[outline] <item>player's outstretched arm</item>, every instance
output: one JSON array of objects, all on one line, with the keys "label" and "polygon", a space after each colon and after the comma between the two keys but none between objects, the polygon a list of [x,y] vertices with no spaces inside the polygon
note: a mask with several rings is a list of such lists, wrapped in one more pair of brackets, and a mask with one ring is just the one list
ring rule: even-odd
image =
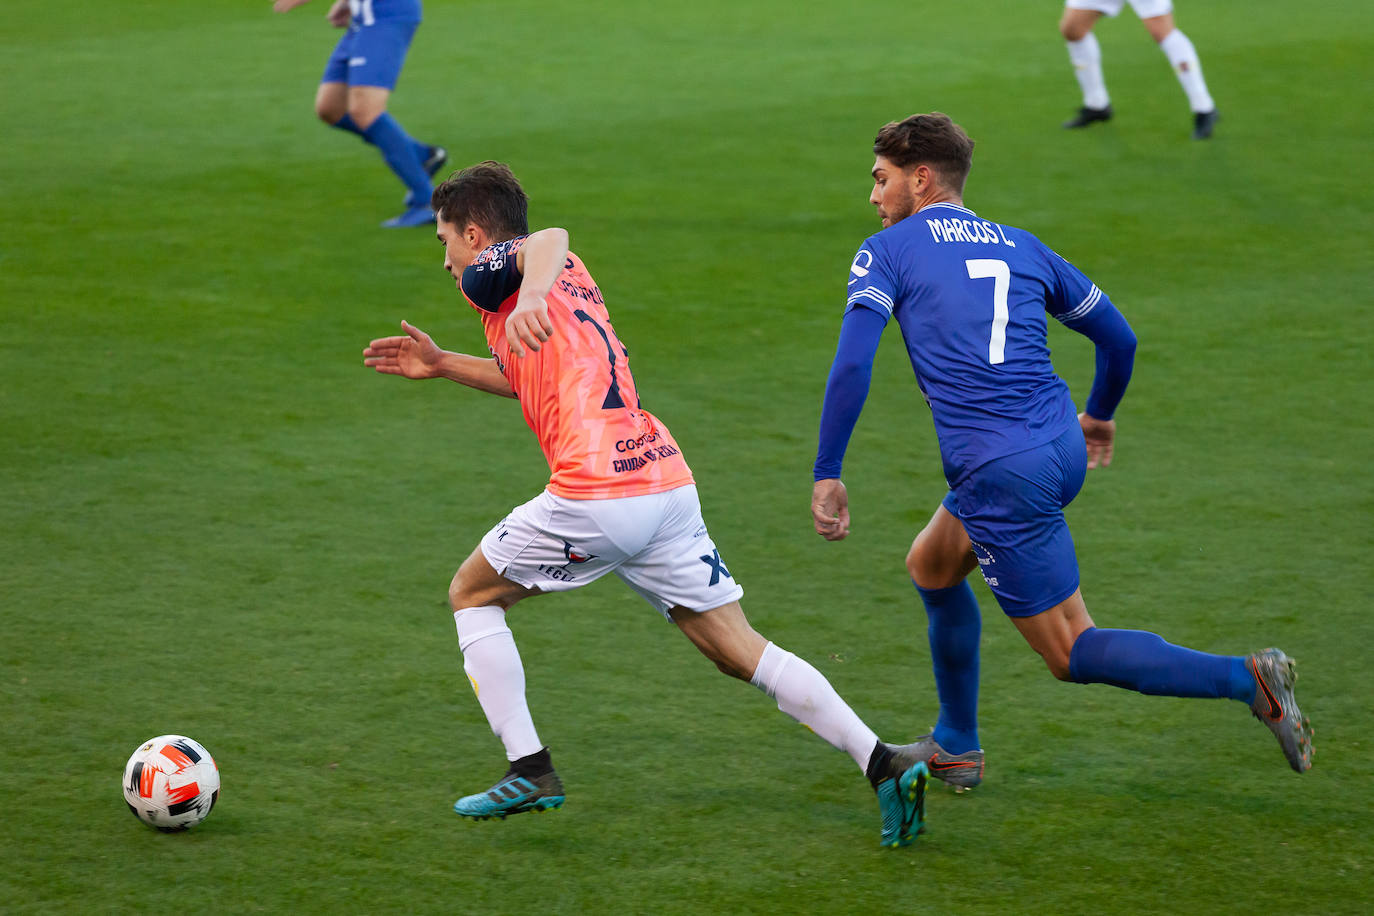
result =
[{"label": "player's outstretched arm", "polygon": [[1110,465],[1112,458],[1116,425],[1114,420],[1100,420],[1085,412],[1079,414],[1078,418],[1083,431],[1087,448],[1088,468],[1106,467]]},{"label": "player's outstretched arm", "polygon": [[517,357],[525,357],[525,347],[536,353],[554,330],[548,315],[546,298],[565,266],[569,249],[569,236],[565,229],[547,228],[531,234],[517,252],[517,268],[523,277],[515,307],[506,320],[506,337]]},{"label": "player's outstretched arm", "polygon": [[514,398],[515,393],[493,359],[476,357],[444,350],[438,347],[429,335],[402,320],[403,335],[374,339],[363,352],[365,366],[372,367],[379,373],[399,375],[413,379],[446,378],[489,393]]},{"label": "player's outstretched arm", "polygon": [[844,539],[850,531],[850,521],[846,488],[838,478],[816,480],[814,484],[811,508],[816,532],[827,540],[834,541]]},{"label": "player's outstretched arm", "polygon": [[279,13],[286,12],[297,7],[309,2],[309,0],[274,0],[273,7],[274,11]]}]

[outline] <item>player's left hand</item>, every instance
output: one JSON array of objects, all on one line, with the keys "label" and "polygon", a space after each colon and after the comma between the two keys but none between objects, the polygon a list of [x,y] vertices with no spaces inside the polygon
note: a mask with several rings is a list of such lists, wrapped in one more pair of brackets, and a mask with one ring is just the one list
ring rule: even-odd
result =
[{"label": "player's left hand", "polygon": [[438,377],[445,352],[437,346],[429,335],[403,320],[401,325],[406,334],[372,340],[363,352],[365,366],[373,368],[379,373],[400,375],[412,379],[425,379]]},{"label": "player's left hand", "polygon": [[1102,420],[1092,417],[1085,412],[1079,414],[1078,418],[1083,431],[1087,449],[1088,462],[1087,467],[1091,470],[1100,466],[1105,468],[1110,465],[1112,458],[1116,425],[1114,420]]},{"label": "player's left hand", "polygon": [[336,0],[327,13],[327,19],[330,24],[337,28],[347,27],[351,20],[351,11],[347,0]]},{"label": "player's left hand", "polygon": [[815,531],[827,540],[836,541],[844,538],[849,534],[850,522],[846,489],[840,479],[824,479],[815,481],[811,506]]},{"label": "player's left hand", "polygon": [[515,307],[507,318],[505,328],[508,343],[516,356],[522,359],[526,354],[525,347],[534,352],[539,351],[543,342],[547,341],[554,329],[548,315],[547,304],[543,296],[529,295],[522,293],[518,299]]}]

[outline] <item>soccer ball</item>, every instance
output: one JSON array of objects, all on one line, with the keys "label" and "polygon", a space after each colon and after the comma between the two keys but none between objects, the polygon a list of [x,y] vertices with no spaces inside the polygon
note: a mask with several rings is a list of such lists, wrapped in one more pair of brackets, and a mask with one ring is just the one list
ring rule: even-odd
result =
[{"label": "soccer ball", "polygon": [[185,830],[197,824],[207,816],[217,801],[220,785],[218,768],[208,751],[196,741],[180,735],[164,735],[145,742],[130,756],[124,771],[122,792],[130,810],[138,819],[163,832],[173,832]]}]

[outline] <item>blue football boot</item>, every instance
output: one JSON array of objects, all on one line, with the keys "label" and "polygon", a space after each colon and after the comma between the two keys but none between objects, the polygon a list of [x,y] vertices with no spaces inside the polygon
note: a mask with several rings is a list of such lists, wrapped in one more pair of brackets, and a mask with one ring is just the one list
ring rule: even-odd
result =
[{"label": "blue football boot", "polygon": [[435,213],[428,205],[410,207],[400,215],[382,222],[381,226],[385,228],[399,228],[418,227],[435,223]]},{"label": "blue football boot", "polygon": [[[422,166],[431,179],[448,161],[448,154],[445,148],[438,146],[430,146],[426,157],[422,162]],[[420,203],[413,191],[407,191],[403,199],[403,206],[409,210]]]},{"label": "blue football boot", "polygon": [[879,742],[869,763],[868,776],[878,796],[882,820],[881,845],[888,847],[906,846],[912,843],[917,835],[925,830],[924,811],[928,772],[926,764],[909,747],[898,748]]},{"label": "blue football boot", "polygon": [[561,807],[565,799],[564,789],[560,779],[552,767],[548,749],[544,749],[513,762],[504,777],[485,792],[462,797],[454,805],[455,812],[462,816],[482,820],[495,817],[502,819],[510,815],[531,811],[540,812]]}]

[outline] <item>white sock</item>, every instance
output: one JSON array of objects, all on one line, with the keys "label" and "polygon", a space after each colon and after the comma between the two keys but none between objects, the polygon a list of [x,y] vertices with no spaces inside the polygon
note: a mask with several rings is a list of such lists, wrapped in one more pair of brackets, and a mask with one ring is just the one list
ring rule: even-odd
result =
[{"label": "white sock", "polygon": [[457,610],[454,615],[466,672],[483,711],[493,731],[503,742],[508,760],[512,761],[537,752],[542,748],[526,703],[523,666],[511,632],[505,621],[505,611],[496,605]]},{"label": "white sock", "polygon": [[1067,41],[1068,54],[1083,95],[1083,105],[1088,108],[1101,109],[1109,106],[1109,97],[1105,84],[1101,63],[1101,53],[1099,44],[1094,34],[1089,32],[1085,37],[1077,41]]},{"label": "white sock", "polygon": [[848,753],[862,769],[866,769],[869,758],[878,740],[876,734],[866,726],[838,694],[821,673],[807,662],[769,642],[763,652],[751,682],[777,701],[779,709],[800,722],[833,746]]},{"label": "white sock", "polygon": [[1214,111],[1214,102],[1208,91],[1198,56],[1192,43],[1181,30],[1175,29],[1158,44],[1168,59],[1188,99],[1192,111],[1197,113]]}]

